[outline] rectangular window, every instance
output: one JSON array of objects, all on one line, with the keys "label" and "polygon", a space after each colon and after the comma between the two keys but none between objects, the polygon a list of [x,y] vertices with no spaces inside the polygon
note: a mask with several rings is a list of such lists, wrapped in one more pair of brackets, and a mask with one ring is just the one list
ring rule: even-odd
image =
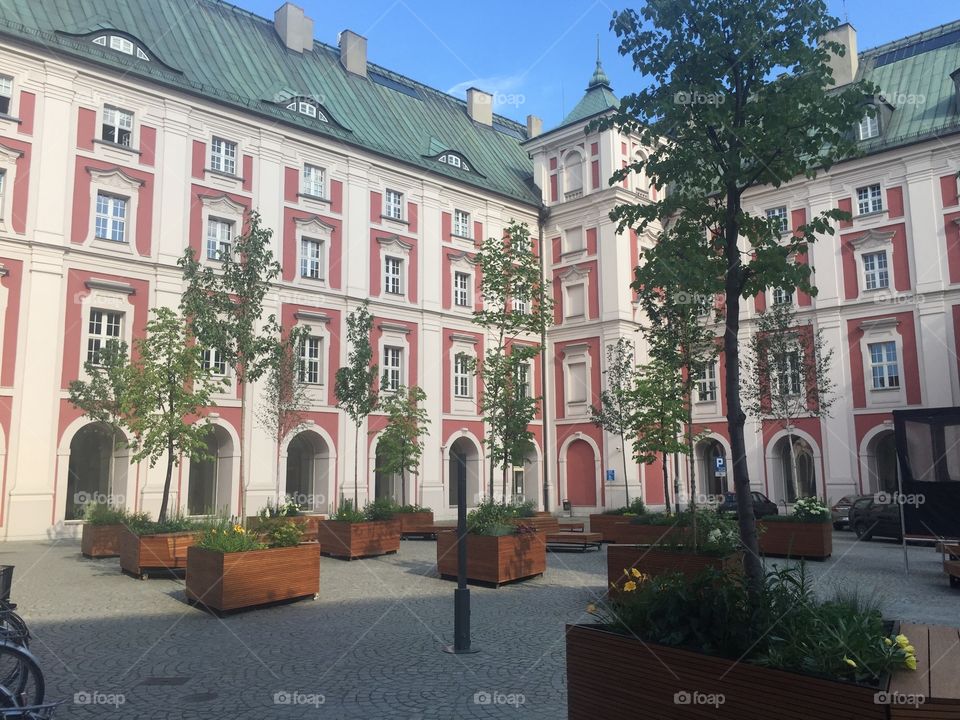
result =
[{"label": "rectangular window", "polygon": [[454,221],[453,234],[463,238],[471,238],[470,227],[470,214],[461,210],[454,210]]},{"label": "rectangular window", "polygon": [[320,167],[308,164],[304,164],[302,180],[303,180],[302,192],[303,194],[322,198],[326,197],[325,192],[325,170]]},{"label": "rectangular window", "polygon": [[215,376],[221,377],[226,375],[226,362],[224,357],[220,350],[213,348],[203,350],[202,364],[202,368],[206,371]]},{"label": "rectangular window", "polygon": [[95,232],[97,238],[110,240],[116,242],[126,242],[126,237],[125,233],[127,209],[127,199],[102,193],[98,193],[96,201]]},{"label": "rectangular window", "polygon": [[318,337],[306,337],[300,347],[299,378],[300,382],[308,384],[321,384],[321,359],[322,339]]},{"label": "rectangular window", "polygon": [[531,375],[530,366],[527,362],[517,367],[516,387],[518,396],[524,398],[529,398],[531,395],[531,388],[530,377]]},{"label": "rectangular window", "polygon": [[781,288],[774,288],[772,292],[773,305],[792,305],[793,301],[793,291]]},{"label": "rectangular window", "polygon": [[470,274],[461,272],[455,272],[453,289],[454,299],[454,304],[459,307],[469,307],[469,294]]},{"label": "rectangular window", "polygon": [[134,51],[134,46],[131,41],[123,37],[115,35],[110,36],[110,48],[124,53],[132,55]]},{"label": "rectangular window", "polygon": [[236,176],[237,144],[214,136],[211,143],[211,150],[210,165],[212,170]]},{"label": "rectangular window", "polygon": [[401,386],[402,358],[402,348],[387,346],[384,348],[383,377],[382,386],[384,390],[391,391],[395,391]]},{"label": "rectangular window", "polygon": [[862,256],[864,271],[864,285],[867,290],[884,289],[889,287],[889,271],[886,251],[867,253]]},{"label": "rectangular window", "polygon": [[4,217],[5,201],[5,196],[7,184],[6,179],[6,170],[0,169],[0,218]]},{"label": "rectangular window", "polygon": [[587,390],[588,386],[587,379],[587,367],[585,362],[579,362],[569,364],[568,395],[570,403],[583,403],[587,402],[588,396]]},{"label": "rectangular window", "polygon": [[883,206],[881,188],[880,184],[873,184],[873,185],[857,188],[858,214],[863,215],[883,211]]},{"label": "rectangular window", "polygon": [[112,340],[119,341],[121,333],[123,313],[106,311],[97,309],[91,309],[89,316],[87,350],[87,361],[95,365],[100,363],[100,354],[106,343]]},{"label": "rectangular window", "polygon": [[467,398],[471,397],[470,386],[469,360],[468,356],[462,353],[457,353],[454,359],[454,396],[460,398]]},{"label": "rectangular window", "polygon": [[565,316],[568,318],[578,318],[584,316],[585,304],[585,286],[582,284],[571,285],[566,288],[566,309]]},{"label": "rectangular window", "polygon": [[870,139],[879,136],[879,119],[875,112],[873,116],[865,115],[858,125],[858,137],[861,141]]},{"label": "rectangular window", "polygon": [[781,397],[801,395],[802,381],[800,355],[799,351],[788,351],[774,358],[772,363],[776,373],[776,390]]},{"label": "rectangular window", "polygon": [[233,232],[233,223],[223,220],[215,218],[209,218],[207,226],[207,259],[220,261],[225,257],[230,255],[232,246]]},{"label": "rectangular window", "polygon": [[322,266],[322,251],[323,245],[320,240],[308,238],[301,238],[301,253],[300,268],[302,277],[317,280],[323,279]]},{"label": "rectangular window", "polygon": [[0,75],[0,114],[5,115],[9,115],[11,110],[13,90],[13,78],[5,75]]},{"label": "rectangular window", "polygon": [[564,234],[563,239],[563,253],[571,253],[579,251],[584,248],[583,237],[583,232],[581,226],[567,230]]},{"label": "rectangular window", "polygon": [[775,224],[778,228],[778,232],[783,233],[789,229],[789,224],[786,205],[768,209],[765,212],[767,220]]},{"label": "rectangular window", "polygon": [[384,288],[386,293],[395,294],[402,294],[402,281],[401,283],[403,261],[398,258],[387,256],[384,260]]},{"label": "rectangular window", "polygon": [[104,106],[101,139],[105,141],[129,147],[132,143],[133,117],[132,112],[109,106]]},{"label": "rectangular window", "polygon": [[873,343],[868,344],[870,359],[872,382],[872,389],[876,390],[896,388],[900,388],[900,382],[896,343],[892,341]]},{"label": "rectangular window", "polygon": [[513,298],[512,303],[512,307],[514,312],[521,315],[526,315],[529,311],[529,304],[527,300],[522,298]]},{"label": "rectangular window", "polygon": [[709,363],[702,368],[697,375],[696,380],[697,398],[699,402],[715,402],[716,398],[716,367],[714,363]]},{"label": "rectangular window", "polygon": [[385,192],[385,205],[384,214],[389,218],[401,220],[403,216],[402,209],[403,194],[397,191],[388,189]]}]

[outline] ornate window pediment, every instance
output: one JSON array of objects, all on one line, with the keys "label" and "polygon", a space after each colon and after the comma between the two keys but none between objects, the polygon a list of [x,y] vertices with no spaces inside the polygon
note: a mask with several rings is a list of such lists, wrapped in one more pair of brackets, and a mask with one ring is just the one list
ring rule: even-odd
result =
[{"label": "ornate window pediment", "polygon": [[87,171],[101,188],[110,188],[127,191],[134,191],[145,184],[143,181],[132,177],[119,168],[115,167],[107,170],[102,170],[88,167]]},{"label": "ornate window pediment", "polygon": [[298,218],[294,220],[298,231],[306,235],[318,235],[323,236],[328,235],[333,231],[333,227],[325,223],[317,216],[313,216],[309,218]]},{"label": "ornate window pediment", "polygon": [[847,240],[851,247],[856,250],[867,250],[886,247],[890,244],[895,234],[895,231],[882,231],[871,229],[858,237]]},{"label": "ornate window pediment", "polygon": [[381,237],[377,238],[377,241],[380,246],[386,248],[393,248],[399,251],[408,252],[413,249],[413,245],[404,241],[398,235],[391,235],[389,236]]},{"label": "ornate window pediment", "polygon": [[243,216],[246,211],[246,207],[240,203],[236,202],[226,195],[222,194],[217,196],[205,196],[201,198],[203,205],[213,213],[226,214],[234,214]]}]

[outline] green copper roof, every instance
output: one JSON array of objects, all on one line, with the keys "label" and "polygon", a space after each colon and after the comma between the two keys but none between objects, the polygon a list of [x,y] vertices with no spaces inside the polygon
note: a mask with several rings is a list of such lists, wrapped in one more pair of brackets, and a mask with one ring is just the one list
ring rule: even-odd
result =
[{"label": "green copper roof", "polygon": [[619,106],[619,100],[612,91],[609,80],[603,69],[598,55],[594,72],[584,96],[571,111],[567,114],[558,127],[563,127],[587,119],[611,109]]},{"label": "green copper roof", "polygon": [[[319,136],[348,143],[528,204],[539,204],[539,196],[532,184],[532,164],[520,142],[526,138],[526,126],[496,115],[492,127],[480,125],[467,117],[466,102],[370,63],[367,79],[347,72],[340,63],[338,49],[316,41],[312,52],[299,53],[286,49],[271,21],[219,0],[0,0],[0,35],[38,44],[45,52],[70,55],[113,67],[122,74],[135,75],[315,132]],[[149,62],[94,44],[88,34],[102,29],[116,29],[139,41],[152,58]],[[280,102],[294,94],[316,98],[330,118],[329,124],[285,109]],[[470,161],[472,172],[462,171],[433,159],[442,150],[456,150]]]},{"label": "green copper roof", "polygon": [[881,95],[892,109],[886,116],[881,112],[880,137],[862,143],[864,151],[870,153],[960,130],[960,114],[958,110],[958,92],[950,74],[960,69],[960,20],[860,53],[857,80],[866,79],[879,87]]}]

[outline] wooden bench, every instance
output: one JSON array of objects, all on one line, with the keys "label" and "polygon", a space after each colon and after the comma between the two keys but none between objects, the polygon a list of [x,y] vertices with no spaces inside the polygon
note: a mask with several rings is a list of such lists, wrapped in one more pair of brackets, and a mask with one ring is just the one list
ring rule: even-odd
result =
[{"label": "wooden bench", "polygon": [[543,532],[548,549],[577,549],[584,551],[590,548],[600,549],[602,538],[601,533],[588,533],[583,531],[583,523],[578,523],[580,529],[575,531],[568,531],[566,525],[561,525],[556,517],[539,515],[534,517],[520,518],[515,518],[511,521],[516,525],[529,527]]},{"label": "wooden bench", "polygon": [[448,525],[426,524],[417,524],[408,526],[402,530],[401,535],[403,539],[415,538],[426,539],[436,539],[437,533],[446,530],[455,529],[455,526]]},{"label": "wooden bench", "polygon": [[948,576],[951,587],[960,587],[960,545],[944,545],[943,550],[945,558],[944,563],[944,570]]},{"label": "wooden bench", "polygon": [[891,676],[887,696],[890,707],[890,720],[960,720],[960,630],[952,627],[903,623],[899,631],[907,637],[916,650],[917,666],[916,671],[897,671]]}]

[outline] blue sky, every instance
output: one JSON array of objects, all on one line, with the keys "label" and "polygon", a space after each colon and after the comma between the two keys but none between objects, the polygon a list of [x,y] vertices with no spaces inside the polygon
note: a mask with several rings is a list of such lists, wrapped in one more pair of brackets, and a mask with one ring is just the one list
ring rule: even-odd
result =
[{"label": "blue sky", "polygon": [[[625,6],[639,7],[639,3],[607,2],[600,0],[484,0],[468,3],[455,0],[296,0],[315,21],[315,37],[329,44],[336,44],[337,33],[346,27],[367,37],[369,60],[437,88],[461,96],[471,84],[497,94],[499,112],[522,122],[528,113],[542,116],[546,128],[555,126],[580,98],[593,71],[598,33],[602,60],[615,92],[623,95],[640,84],[628,61],[616,55],[616,38],[608,29],[613,10]],[[858,42],[861,50],[960,18],[956,5],[948,0],[827,0],[832,14],[847,19],[858,29]],[[236,4],[271,19],[281,0],[232,0]]]}]

